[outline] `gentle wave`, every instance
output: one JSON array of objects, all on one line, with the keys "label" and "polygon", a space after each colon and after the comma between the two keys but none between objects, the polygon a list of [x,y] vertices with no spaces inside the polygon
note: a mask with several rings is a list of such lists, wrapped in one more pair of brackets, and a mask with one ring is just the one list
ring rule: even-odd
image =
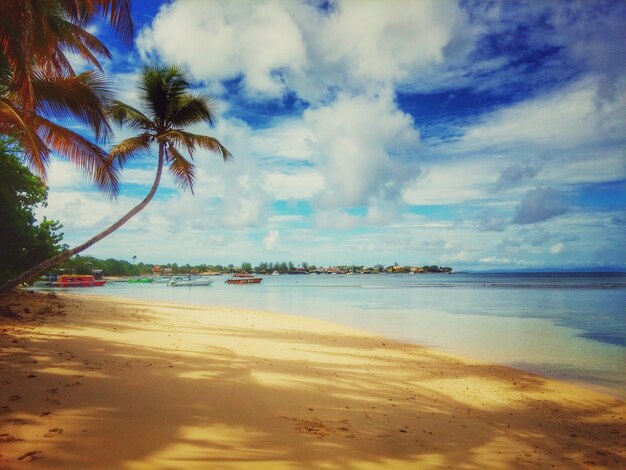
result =
[{"label": "gentle wave", "polygon": [[[299,285],[298,288],[317,288],[350,289],[358,288],[363,289],[399,289],[422,288],[503,288],[536,289],[626,289],[626,284],[556,284],[534,283],[530,284],[512,283],[479,283],[463,282],[461,283],[449,283],[389,284],[385,285],[379,284],[319,284]],[[284,286],[269,286],[276,288],[281,288]]]}]

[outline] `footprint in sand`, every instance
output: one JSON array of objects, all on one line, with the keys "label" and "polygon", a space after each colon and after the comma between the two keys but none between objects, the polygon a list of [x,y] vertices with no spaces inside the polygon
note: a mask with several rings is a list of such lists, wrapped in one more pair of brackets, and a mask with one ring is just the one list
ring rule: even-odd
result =
[{"label": "footprint in sand", "polygon": [[51,429],[45,434],[44,435],[45,438],[49,438],[57,436],[63,434],[63,429],[61,428],[55,428]]},{"label": "footprint in sand", "polygon": [[0,434],[0,443],[7,443],[23,441],[23,439],[16,438],[10,434],[6,433],[2,433],[4,434]]},{"label": "footprint in sand", "polygon": [[30,462],[41,459],[45,458],[42,451],[36,450],[37,451],[32,451],[25,454],[18,458],[18,461],[22,461],[22,460]]}]

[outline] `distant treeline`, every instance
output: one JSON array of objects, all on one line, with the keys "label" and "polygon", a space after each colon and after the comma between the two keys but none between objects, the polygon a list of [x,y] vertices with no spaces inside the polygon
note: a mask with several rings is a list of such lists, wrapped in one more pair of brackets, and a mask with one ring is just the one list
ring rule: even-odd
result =
[{"label": "distant treeline", "polygon": [[353,273],[357,274],[366,273],[370,274],[390,272],[397,273],[451,273],[453,268],[434,265],[414,266],[401,266],[396,263],[391,266],[377,265],[370,267],[362,265],[343,265],[323,267],[303,262],[296,265],[292,261],[284,262],[263,262],[255,266],[248,262],[244,262],[240,265],[220,265],[200,264],[196,265],[171,263],[157,265],[134,261],[119,260],[111,258],[104,260],[89,256],[83,256],[77,255],[55,269],[53,273],[89,273],[95,270],[100,270],[106,276],[131,276],[152,275],[155,271],[164,274],[210,273],[229,273],[242,271],[266,274],[277,272],[281,274],[298,274],[315,273],[340,274]]}]

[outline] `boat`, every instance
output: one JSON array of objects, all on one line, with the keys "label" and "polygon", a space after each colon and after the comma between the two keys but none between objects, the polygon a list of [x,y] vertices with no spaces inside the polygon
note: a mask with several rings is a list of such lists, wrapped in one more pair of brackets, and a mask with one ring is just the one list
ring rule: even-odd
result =
[{"label": "boat", "polygon": [[230,284],[257,284],[261,282],[262,278],[246,273],[234,273],[230,278],[225,281],[225,283]]},{"label": "boat", "polygon": [[91,275],[60,275],[55,280],[50,282],[50,286],[53,287],[67,288],[74,287],[97,287],[102,286],[108,281],[104,280],[97,280]]},{"label": "boat", "polygon": [[188,278],[186,279],[182,278],[176,279],[172,279],[167,285],[172,287],[197,286],[207,286],[211,285],[214,281],[205,277],[199,277],[197,278]]},{"label": "boat", "polygon": [[274,276],[278,276],[280,273],[276,270],[274,270],[271,275]]},{"label": "boat", "polygon": [[142,278],[128,279],[127,283],[149,283],[153,282],[153,279],[150,277],[144,277]]}]

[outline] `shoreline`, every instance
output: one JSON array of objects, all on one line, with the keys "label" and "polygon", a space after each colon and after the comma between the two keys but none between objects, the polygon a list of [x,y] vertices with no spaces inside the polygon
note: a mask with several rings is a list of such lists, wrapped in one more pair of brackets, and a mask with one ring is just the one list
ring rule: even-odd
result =
[{"label": "shoreline", "polygon": [[2,363],[0,468],[19,468],[34,463],[41,468],[205,468],[212,465],[227,468],[305,468],[324,466],[331,468],[404,468],[408,465],[438,468],[453,466],[501,468],[529,465],[615,468],[626,465],[625,402],[595,391],[501,365],[493,365],[301,316],[218,307],[193,306],[96,296],[19,293],[9,308],[21,318],[2,318]]},{"label": "shoreline", "polygon": [[[356,334],[373,338],[377,338],[383,341],[391,341],[410,346],[417,346],[449,358],[480,364],[487,364],[499,366],[539,377],[539,378],[576,386],[626,402],[626,390],[581,380],[568,379],[549,375],[539,370],[535,370],[531,367],[525,368],[473,356],[469,353],[465,354],[434,345],[428,345],[413,341],[394,338],[382,335],[375,332],[341,323],[313,317],[298,313],[290,313],[256,309],[249,309],[241,307],[233,307],[214,304],[190,304],[168,301],[148,300],[93,294],[80,294],[81,298],[122,303],[127,302],[175,308],[199,309],[208,308],[209,310],[224,309],[240,312],[253,312],[262,314],[292,317],[306,321],[310,320],[324,324],[331,328],[339,328],[347,330]],[[60,294],[71,296],[75,293],[61,290]]]},{"label": "shoreline", "polygon": [[[430,328],[434,324],[440,333],[427,339],[419,335],[417,339],[414,335],[401,335],[396,331],[378,331],[370,325],[355,324],[354,319],[348,322],[342,315],[336,318],[327,316],[286,310],[270,310],[242,305],[206,303],[197,299],[193,301],[167,298],[157,299],[148,297],[118,296],[97,293],[81,294],[57,289],[57,293],[80,295],[82,297],[124,302],[130,300],[148,303],[178,306],[198,306],[212,309],[229,308],[240,310],[263,311],[302,318],[315,319],[351,329],[360,333],[428,348],[438,352],[463,359],[478,361],[482,363],[496,364],[554,380],[572,384],[622,400],[626,400],[626,382],[616,379],[623,376],[623,368],[610,374],[603,370],[606,364],[599,363],[597,370],[587,364],[587,369],[580,368],[580,363],[569,362],[568,357],[561,354],[557,347],[543,349],[544,342],[539,339],[535,340],[533,351],[542,351],[527,359],[523,352],[507,350],[507,345],[501,344],[505,352],[504,356],[499,353],[503,350],[477,342],[464,344],[457,331],[457,339],[462,343],[448,340],[449,331],[441,331],[441,324],[435,319],[421,321],[421,326]],[[517,328],[543,330],[543,325],[552,326],[552,320],[545,318],[524,318],[525,325],[507,325],[505,332],[513,331]],[[485,330],[493,326],[488,323],[492,317],[473,313],[462,315],[459,321],[482,322]],[[561,325],[560,329],[570,329],[572,337],[579,336],[579,332],[571,327]],[[544,358],[553,358],[552,353],[557,353],[556,363],[544,362]],[[502,317],[500,321],[515,321],[515,317]],[[586,349],[590,357],[595,357],[597,351]],[[433,315],[432,309],[422,309],[422,313]],[[444,310],[436,312],[437,316],[451,314]],[[508,338],[515,342],[517,338],[513,336]],[[612,363],[619,364],[619,357]],[[602,371],[597,376],[593,373],[598,371]],[[441,334],[447,335],[445,340]],[[41,290],[46,293],[51,290]]]}]

